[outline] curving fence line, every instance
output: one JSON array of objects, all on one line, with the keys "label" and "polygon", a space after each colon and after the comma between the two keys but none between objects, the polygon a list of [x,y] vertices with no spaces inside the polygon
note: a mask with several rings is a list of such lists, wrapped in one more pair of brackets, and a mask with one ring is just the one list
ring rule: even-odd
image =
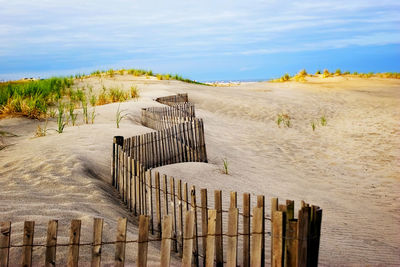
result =
[{"label": "curving fence line", "polygon": [[[90,247],[91,255],[83,255],[87,258],[91,257],[90,266],[100,266],[102,261],[109,262],[105,257],[103,250],[110,245],[115,247],[114,266],[124,266],[126,253],[133,254],[126,244],[137,244],[136,266],[147,266],[148,243],[155,242],[160,245],[159,266],[170,266],[172,252],[181,257],[182,266],[276,266],[318,266],[322,213],[322,208],[302,202],[296,217],[294,201],[288,200],[280,205],[277,198],[272,198],[270,214],[266,214],[265,195],[256,196],[256,205],[252,207],[251,195],[245,192],[240,200],[237,192],[230,192],[228,200],[224,200],[222,190],[214,190],[212,199],[208,195],[208,189],[202,188],[196,193],[196,187],[151,169],[155,167],[178,162],[207,162],[203,121],[195,117],[194,105],[188,101],[187,93],[156,99],[161,103],[167,104],[168,107],[147,108],[142,110],[142,123],[158,131],[147,134],[126,138],[119,136],[114,137],[113,147],[112,170],[113,184],[127,208],[138,218],[139,233],[136,239],[127,239],[127,218],[118,218],[115,240],[103,240],[103,219],[95,218],[93,224],[93,240],[80,240],[81,220],[71,220],[69,243],[57,242],[58,220],[49,220],[46,243],[34,243],[35,221],[25,221],[22,243],[13,243],[11,236],[11,222],[0,222],[0,266],[13,266],[18,263],[10,262],[9,254],[11,249],[21,249],[20,263],[24,266],[41,265],[32,261],[32,254],[37,253],[44,253],[44,266],[54,266],[60,258],[56,256],[56,247],[68,247],[67,266],[90,265],[79,261],[81,251],[88,253],[84,248]],[[267,250],[267,239],[270,245]],[[198,202],[197,196],[199,192],[200,198]],[[45,252],[39,248],[45,248]]]},{"label": "curving fence line", "polygon": [[[242,266],[263,266],[267,264],[274,266],[318,266],[318,258],[322,211],[319,207],[303,203],[295,220],[294,202],[289,200],[284,204],[278,205],[278,200],[274,198],[271,203],[271,217],[265,215],[265,195],[257,196],[257,206],[251,209],[250,194],[243,194],[242,203],[243,211],[239,212],[236,192],[230,192],[229,209],[223,209],[222,190],[214,190],[214,206],[212,210],[208,204],[207,188],[202,188],[200,192],[200,203],[196,203],[196,186],[188,188],[188,184],[151,170],[151,168],[179,162],[207,162],[206,148],[204,136],[204,127],[202,119],[196,118],[194,104],[189,102],[187,94],[177,95],[159,98],[155,100],[169,106],[165,107],[154,107],[142,109],[142,125],[154,128],[155,132],[129,138],[118,136],[114,137],[112,166],[113,184],[120,194],[123,201],[135,216],[146,215],[149,219],[149,231],[161,237],[163,231],[161,226],[163,216],[172,215],[173,220],[172,237],[172,250],[185,258],[185,215],[189,211],[194,212],[194,222],[192,252],[194,265],[220,266],[224,265],[233,266],[239,265],[239,258]],[[271,238],[271,251],[266,251],[266,240],[268,233]],[[208,250],[210,246],[209,235],[213,237],[213,250]],[[211,210],[216,211],[216,217],[210,222]],[[266,223],[270,224],[271,232],[266,231]],[[242,254],[238,256],[238,247],[240,247]],[[239,226],[243,229],[239,233]],[[239,236],[242,240],[239,245]],[[226,232],[223,225],[227,226]]]}]

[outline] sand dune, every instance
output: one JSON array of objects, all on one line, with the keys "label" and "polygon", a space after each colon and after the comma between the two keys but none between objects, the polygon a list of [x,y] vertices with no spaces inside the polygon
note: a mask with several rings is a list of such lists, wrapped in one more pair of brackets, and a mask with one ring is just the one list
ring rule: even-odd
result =
[{"label": "sand dune", "polygon": [[[400,82],[396,80],[372,78],[368,79],[338,77],[326,79],[311,78],[305,83],[271,83],[265,82],[247,83],[226,87],[214,87],[117,75],[113,78],[91,78],[78,82],[75,86],[92,85],[94,91],[100,92],[102,85],[107,87],[116,86],[128,89],[132,85],[137,85],[141,94],[140,100],[121,103],[121,108],[130,115],[121,122],[121,128],[117,130],[114,118],[118,103],[96,107],[97,116],[94,125],[67,126],[62,135],[50,130],[46,137],[33,138],[37,125],[44,123],[21,118],[0,119],[0,130],[15,133],[16,137],[3,137],[3,143],[10,145],[0,151],[0,218],[13,221],[12,243],[21,243],[23,220],[36,220],[35,242],[44,242],[47,220],[60,219],[60,239],[67,243],[69,219],[83,219],[83,240],[91,241],[92,217],[105,218],[105,239],[113,241],[117,218],[121,216],[131,218],[120,202],[117,194],[110,185],[110,166],[112,137],[116,135],[132,136],[153,130],[140,126],[140,108],[159,105],[153,101],[154,97],[186,92],[196,105],[196,116],[203,118],[209,163],[181,163],[158,168],[161,172],[210,190],[221,189],[227,197],[228,191],[249,192],[253,195],[265,194],[269,210],[269,198],[301,200],[321,206],[324,210],[323,217],[320,256],[320,265],[400,265],[400,161],[400,108]],[[277,126],[276,120],[278,113],[287,113],[291,118],[291,128]],[[327,126],[318,125],[314,132],[311,126],[311,120],[319,121],[322,115],[327,119]],[[150,246],[149,259],[155,262],[158,258],[157,247]],[[137,233],[134,224],[129,224],[128,238],[134,239]],[[221,172],[223,159],[228,159],[230,175]],[[112,247],[105,249],[105,260],[112,261],[114,251]],[[19,249],[12,249],[11,256],[18,260]],[[34,251],[35,261],[41,261],[39,249]],[[67,252],[61,248],[57,252],[59,260]],[[47,127],[55,128],[54,118]],[[129,255],[128,260],[133,262],[136,255]]]}]

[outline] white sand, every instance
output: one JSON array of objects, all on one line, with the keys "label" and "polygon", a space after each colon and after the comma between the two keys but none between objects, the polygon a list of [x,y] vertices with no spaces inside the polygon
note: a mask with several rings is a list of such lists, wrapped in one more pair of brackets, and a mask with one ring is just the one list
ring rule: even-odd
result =
[{"label": "white sand", "polygon": [[[132,85],[137,85],[141,93],[141,100],[121,103],[121,107],[130,115],[121,122],[121,128],[117,130],[114,118],[118,103],[96,107],[97,116],[94,125],[82,125],[82,117],[78,118],[79,126],[67,126],[62,135],[50,130],[46,137],[33,138],[37,125],[45,123],[21,118],[0,119],[0,130],[15,133],[19,137],[3,137],[3,142],[11,145],[0,151],[0,219],[13,221],[12,243],[21,244],[23,220],[36,220],[35,243],[44,243],[48,219],[58,219],[60,223],[59,240],[68,243],[68,227],[70,219],[83,219],[83,241],[91,241],[92,217],[103,217],[105,221],[104,240],[115,240],[116,218],[129,216],[110,184],[110,164],[112,137],[116,135],[132,136],[152,130],[140,125],[140,108],[159,105],[151,100],[155,97],[187,92],[191,101],[195,102],[197,116],[204,118],[209,163],[182,163],[158,168],[161,172],[196,185],[198,189],[207,187],[211,198],[213,189],[222,189],[226,206],[229,191],[237,191],[242,202],[241,193],[250,192],[254,201],[256,195],[262,194],[266,196],[268,214],[270,198],[293,199],[298,206],[300,200],[321,206],[323,213],[320,265],[400,264],[400,161],[400,81],[374,78],[366,79],[340,77],[325,79],[314,78],[305,83],[244,83],[234,86],[214,87],[117,75],[113,78],[90,78],[76,85],[90,84],[97,93],[103,84],[107,87],[116,86],[128,89]],[[291,117],[292,128],[276,126],[277,113],[288,113]],[[328,125],[324,127],[318,125],[314,133],[310,124],[313,119],[318,120],[322,116],[326,117]],[[112,263],[114,250],[113,246],[104,249],[104,260]],[[153,262],[158,260],[157,245],[150,245],[149,258]],[[129,245],[127,257],[130,262],[136,258],[136,245]],[[136,239],[137,227],[129,223],[128,239]],[[221,174],[223,158],[229,161],[229,175]],[[39,257],[43,249],[34,249],[35,261],[41,263],[43,258]],[[67,248],[60,248],[57,252],[59,260],[67,252]],[[19,249],[12,249],[11,257],[18,261]],[[47,126],[55,129],[55,118]],[[89,254],[87,250],[82,250],[80,255]]]}]

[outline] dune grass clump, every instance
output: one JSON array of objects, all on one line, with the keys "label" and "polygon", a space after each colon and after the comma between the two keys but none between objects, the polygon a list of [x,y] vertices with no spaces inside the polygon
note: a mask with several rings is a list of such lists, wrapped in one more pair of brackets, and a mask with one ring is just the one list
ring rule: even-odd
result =
[{"label": "dune grass clump", "polygon": [[66,125],[67,124],[65,120],[64,113],[64,104],[63,104],[60,102],[58,106],[57,126],[57,130],[55,130],[59,133],[61,133],[63,132]]},{"label": "dune grass clump", "polygon": [[109,89],[109,97],[112,103],[113,102],[123,102],[129,99],[129,93],[122,90],[122,89],[115,87]]},{"label": "dune grass clump", "polygon": [[291,128],[291,118],[288,114],[280,113],[279,115],[278,113],[276,124],[277,122],[278,127],[282,126],[281,125],[281,124],[289,128],[290,126]]},{"label": "dune grass clump", "polygon": [[342,73],[340,69],[337,69],[335,72],[336,77],[337,76],[340,76]]},{"label": "dune grass clump", "polygon": [[131,97],[132,99],[136,99],[140,97],[139,91],[137,87],[138,86],[131,86],[130,91]]},{"label": "dune grass clump", "polygon": [[305,78],[308,74],[306,70],[304,69],[303,69],[297,73],[293,78],[296,80],[294,81],[300,82],[304,82],[306,81]]},{"label": "dune grass clump", "polygon": [[330,70],[324,69],[323,74],[323,76],[321,77],[326,78],[331,76],[331,73],[328,71]]},{"label": "dune grass clump", "polygon": [[317,75],[321,74],[321,71],[319,69],[314,73]]},{"label": "dune grass clump", "polygon": [[29,81],[13,81],[0,83],[0,114],[15,115],[20,115],[32,118],[40,118],[46,116],[49,106],[57,102],[60,98],[66,94],[66,89],[71,87],[73,83],[73,79],[69,78],[58,78],[56,77],[43,80]]}]

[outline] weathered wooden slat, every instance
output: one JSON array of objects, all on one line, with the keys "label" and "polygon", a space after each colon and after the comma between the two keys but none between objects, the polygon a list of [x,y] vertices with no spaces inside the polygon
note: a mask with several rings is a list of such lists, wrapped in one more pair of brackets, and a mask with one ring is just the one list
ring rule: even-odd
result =
[{"label": "weathered wooden slat", "polygon": [[252,236],[251,257],[251,266],[262,266],[262,249],[263,233],[262,229],[263,225],[263,208],[257,207],[253,209],[253,219]]},{"label": "weathered wooden slat", "polygon": [[153,202],[152,177],[151,171],[150,169],[147,173],[147,181],[148,199],[148,204],[149,222],[151,234],[154,234],[154,229],[153,220],[154,222],[153,215]]},{"label": "weathered wooden slat", "polygon": [[216,267],[223,266],[223,238],[222,234],[223,234],[222,213],[222,191],[220,190],[216,190],[214,191],[215,201],[215,210],[217,210],[216,225],[215,249],[216,251]]},{"label": "weathered wooden slat", "polygon": [[170,215],[166,215],[163,217],[162,226],[162,234],[161,249],[161,253],[160,266],[163,267],[169,267],[170,265],[171,244],[172,232],[172,216]]},{"label": "weathered wooden slat", "polygon": [[79,253],[80,234],[81,228],[81,220],[73,220],[71,221],[70,232],[69,249],[67,265],[69,267],[78,267]]},{"label": "weathered wooden slat", "polygon": [[308,241],[309,231],[310,211],[311,211],[310,207],[304,206],[299,210],[298,215],[298,240],[298,259],[297,257],[299,267],[307,266],[308,248]]},{"label": "weathered wooden slat", "polygon": [[168,184],[167,175],[164,174],[163,177],[163,183],[164,197],[163,214],[165,215],[169,214],[168,209],[169,204],[168,195]]},{"label": "weathered wooden slat", "polygon": [[184,239],[183,252],[182,263],[182,267],[191,267],[192,263],[193,240],[194,228],[194,214],[193,210],[186,212],[185,218]]},{"label": "weathered wooden slat", "polygon": [[228,229],[227,236],[228,234],[227,241],[228,241],[227,246],[227,264],[226,266],[232,267],[236,267],[237,265],[237,253],[238,241],[237,243],[238,237],[238,209],[234,207],[229,208],[228,221]]},{"label": "weathered wooden slat", "polygon": [[297,238],[297,229],[298,223],[297,219],[291,219],[287,224],[286,232],[285,251],[285,257],[284,261],[286,266],[297,266],[298,241]]},{"label": "weathered wooden slat", "polygon": [[7,267],[9,263],[9,253],[10,243],[11,237],[10,239],[11,233],[11,222],[7,221],[9,222],[0,222],[0,267]]},{"label": "weathered wooden slat", "polygon": [[250,199],[250,194],[248,193],[244,193],[243,196],[243,266],[245,267],[249,267],[250,265],[250,207],[251,204]]},{"label": "weathered wooden slat", "polygon": [[188,185],[185,181],[184,186],[184,207],[186,207],[186,211],[189,210],[188,192]]},{"label": "weathered wooden slat", "polygon": [[160,181],[160,177],[159,172],[156,171],[155,174],[155,185],[156,203],[156,208],[157,226],[158,236],[161,237],[162,230],[161,225],[161,198]]},{"label": "weathered wooden slat", "polygon": [[24,234],[23,238],[22,257],[22,266],[32,266],[32,256],[34,232],[35,221],[25,221],[24,224]]},{"label": "weathered wooden slat", "polygon": [[115,253],[115,266],[124,266],[125,258],[126,237],[127,229],[127,218],[120,218],[118,219],[116,236]]},{"label": "weathered wooden slat", "polygon": [[183,214],[183,204],[182,199],[183,201],[182,190],[182,181],[180,180],[178,180],[178,196],[177,194],[178,200],[178,224],[177,231],[178,249],[179,255],[182,256],[183,250],[183,226],[184,228],[183,221],[184,221]]},{"label": "weathered wooden slat", "polygon": [[215,252],[215,241],[216,227],[216,223],[217,211],[215,210],[208,210],[208,227],[207,242],[205,258],[206,264],[204,265],[208,267],[212,267],[214,266]]},{"label": "weathered wooden slat", "polygon": [[207,190],[208,189],[205,188],[201,189],[201,214],[202,226],[201,224],[202,230],[202,248],[204,263],[203,265],[205,265],[205,260],[204,258],[206,254],[207,235],[208,227],[208,207]]},{"label": "weathered wooden slat", "polygon": [[46,245],[45,266],[48,267],[55,266],[56,262],[56,251],[57,239],[58,221],[56,220],[52,220],[48,222],[47,238]]},{"label": "weathered wooden slat", "polygon": [[145,267],[147,266],[147,262],[148,246],[149,220],[148,216],[144,215],[141,215],[139,219],[139,236],[138,240],[139,244],[138,245],[138,249],[137,266],[140,267]]},{"label": "weathered wooden slat", "polygon": [[177,242],[177,218],[176,211],[175,192],[175,181],[174,177],[170,177],[170,203],[169,201],[170,207],[170,211],[173,218],[173,249],[176,253],[178,251]]},{"label": "weathered wooden slat", "polygon": [[308,260],[307,265],[310,266],[318,266],[319,247],[320,241],[321,226],[322,216],[322,209],[316,206],[311,206],[312,218],[310,227],[310,231],[308,237],[309,242],[308,243],[309,251],[308,256]]},{"label": "weathered wooden slat", "polygon": [[271,263],[272,267],[279,267],[283,266],[284,262],[284,248],[285,242],[284,244],[285,226],[286,219],[285,217],[286,213],[281,211],[276,211],[273,213],[272,222],[273,226],[272,237],[271,237],[273,245],[273,249],[271,257],[272,257]]},{"label": "weathered wooden slat", "polygon": [[263,217],[262,224],[262,228],[261,233],[262,231],[261,237],[262,235],[261,250],[261,267],[264,267],[265,265],[265,219],[264,221],[265,213],[265,196],[263,195],[258,195],[257,198],[257,207],[262,209],[262,219]]},{"label": "weathered wooden slat", "polygon": [[[271,224],[270,229],[271,227],[271,233],[273,233],[273,216],[274,212],[278,210],[279,203],[278,198],[271,198]],[[271,266],[272,264],[273,246],[274,245],[273,240],[273,238],[271,238],[271,243],[270,247],[271,249],[270,253],[271,257]]]},{"label": "weathered wooden slat", "polygon": [[192,186],[191,191],[191,209],[193,212],[194,216],[194,220],[193,239],[193,258],[194,264],[195,266],[199,266],[198,243],[198,238],[197,211],[196,195],[196,191],[195,186]]},{"label": "weathered wooden slat", "polygon": [[92,252],[91,267],[100,267],[102,250],[102,240],[103,226],[104,220],[101,218],[94,218],[93,229],[93,239]]},{"label": "weathered wooden slat", "polygon": [[237,208],[237,192],[230,192],[230,208]]}]

